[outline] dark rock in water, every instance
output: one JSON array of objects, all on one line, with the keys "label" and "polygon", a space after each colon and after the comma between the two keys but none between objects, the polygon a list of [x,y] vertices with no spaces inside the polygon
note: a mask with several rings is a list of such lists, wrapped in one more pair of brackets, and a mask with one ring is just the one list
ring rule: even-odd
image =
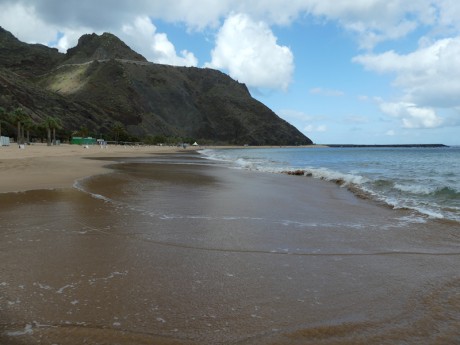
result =
[{"label": "dark rock in water", "polygon": [[252,98],[246,86],[232,79],[227,75],[216,70],[209,69],[178,67],[150,63],[141,55],[135,52],[114,35],[108,33],[85,35],[80,38],[77,46],[68,50],[67,54],[63,54],[54,49],[41,45],[31,45],[19,41],[10,33],[0,28],[0,106],[9,109],[21,106],[36,124],[49,115],[60,118],[67,133],[85,127],[94,133],[102,134],[109,133],[115,122],[120,122],[125,128],[129,135],[138,137],[155,136],[194,138],[193,140],[223,144],[276,145],[299,145],[312,144],[311,140],[260,102]]},{"label": "dark rock in water", "polygon": [[[304,170],[296,170],[292,171],[284,171],[285,174],[299,176],[306,176]],[[311,177],[311,174],[310,175]]]}]

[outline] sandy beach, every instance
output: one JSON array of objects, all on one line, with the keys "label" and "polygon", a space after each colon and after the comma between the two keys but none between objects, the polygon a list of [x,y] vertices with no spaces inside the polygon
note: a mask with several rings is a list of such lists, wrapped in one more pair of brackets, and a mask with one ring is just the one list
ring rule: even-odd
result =
[{"label": "sandy beach", "polygon": [[[185,149],[177,146],[139,146],[109,145],[103,148],[97,145],[85,147],[84,146],[63,144],[56,146],[48,146],[44,144],[32,144],[23,149],[19,149],[17,145],[0,147],[0,193],[42,189],[71,187],[75,180],[88,176],[110,172],[110,169],[104,168],[110,158],[119,159],[123,157],[146,157],[158,154],[168,154],[194,151],[213,147],[189,146]],[[220,146],[217,148],[236,148],[236,146]],[[104,160],[97,160],[97,158],[104,158]]]},{"label": "sandy beach", "polygon": [[[335,184],[308,178],[230,169],[217,163],[208,161],[188,149],[156,147],[106,148],[56,147],[29,147],[23,151],[13,147],[0,150],[0,206],[0,344],[32,344],[322,344],[454,344],[460,339],[460,285],[458,235],[460,230],[458,224],[432,220],[421,222],[404,209],[396,211],[359,198]],[[112,160],[120,163],[104,168]],[[100,161],[83,157],[106,158]]]},{"label": "sandy beach", "polygon": [[[185,149],[172,146],[127,146],[109,145],[103,149],[98,146],[90,146],[86,148],[76,145],[70,145],[46,146],[46,144],[34,144],[28,146],[24,149],[20,149],[15,145],[0,148],[0,193],[42,189],[71,187],[74,181],[83,177],[109,172],[111,170],[103,168],[108,162],[94,159],[84,159],[88,158],[117,158],[129,156],[148,156],[154,154],[160,154],[180,152]],[[194,147],[188,147],[186,150],[194,150]]]}]

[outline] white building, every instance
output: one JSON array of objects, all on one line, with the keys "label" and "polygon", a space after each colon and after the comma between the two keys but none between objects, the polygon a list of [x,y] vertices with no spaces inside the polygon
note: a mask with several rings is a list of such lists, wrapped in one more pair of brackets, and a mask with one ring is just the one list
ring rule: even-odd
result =
[{"label": "white building", "polygon": [[0,136],[0,146],[9,146],[10,144],[10,138],[8,137]]}]

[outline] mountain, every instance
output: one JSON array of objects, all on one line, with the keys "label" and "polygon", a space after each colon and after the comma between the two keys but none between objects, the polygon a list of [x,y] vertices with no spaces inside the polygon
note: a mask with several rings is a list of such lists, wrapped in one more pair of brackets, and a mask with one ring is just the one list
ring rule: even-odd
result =
[{"label": "mountain", "polygon": [[94,33],[92,34],[88,34],[81,36],[76,47],[68,49],[65,62],[66,64],[90,62],[95,60],[118,59],[123,59],[133,61],[147,62],[147,60],[141,55],[130,49],[127,45],[114,35],[109,33],[105,33],[100,36]]},{"label": "mountain", "polygon": [[0,27],[0,68],[5,68],[24,76],[29,77],[47,72],[56,66],[62,61],[64,54],[59,53],[57,49],[50,48],[40,44],[28,44],[21,42],[9,32]]},{"label": "mountain", "polygon": [[234,80],[224,73],[210,69],[179,67],[151,63],[130,48],[118,38],[110,33],[85,35],[80,38],[76,47],[69,49],[65,55],[54,49],[42,45],[21,43],[10,33],[0,28],[0,106],[7,109],[22,107],[37,124],[47,116],[54,116],[60,118],[67,133],[84,127],[95,133],[109,136],[115,122],[121,122],[131,136],[139,138],[156,135],[192,138],[198,141],[227,144],[282,145],[311,144],[311,140],[260,102],[252,98],[246,86]]}]

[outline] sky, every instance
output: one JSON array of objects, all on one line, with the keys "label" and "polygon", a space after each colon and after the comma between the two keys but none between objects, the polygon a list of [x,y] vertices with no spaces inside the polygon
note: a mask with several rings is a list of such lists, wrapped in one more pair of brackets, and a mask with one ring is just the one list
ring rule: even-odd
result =
[{"label": "sky", "polygon": [[252,96],[263,103],[318,144],[389,144],[440,143],[460,146],[460,0],[174,0],[0,0],[0,25],[24,42],[44,44],[64,52],[75,45],[82,34],[110,32],[118,36],[129,46],[152,62],[180,66],[191,66],[218,69],[248,86]]}]

